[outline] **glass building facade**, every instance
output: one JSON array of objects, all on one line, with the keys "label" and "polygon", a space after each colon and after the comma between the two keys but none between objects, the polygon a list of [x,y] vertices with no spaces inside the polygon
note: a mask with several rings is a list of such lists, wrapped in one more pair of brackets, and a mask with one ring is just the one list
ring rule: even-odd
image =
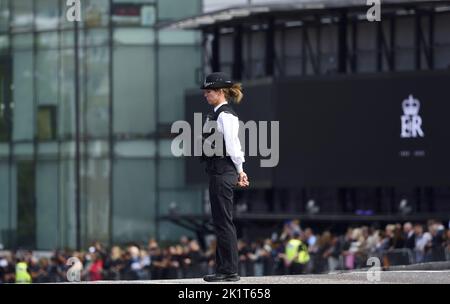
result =
[{"label": "glass building facade", "polygon": [[81,0],[81,22],[70,22],[67,18],[66,0],[0,0],[0,243],[6,248],[28,248],[46,250],[65,247],[73,248],[82,247],[96,240],[109,244],[119,244],[129,242],[144,242],[153,237],[163,240],[175,239],[182,233],[187,233],[171,223],[159,222],[157,218],[176,206],[179,212],[198,212],[201,208],[202,190],[184,186],[183,160],[172,157],[170,127],[173,121],[184,118],[184,89],[196,86],[198,72],[201,66],[200,35],[196,32],[161,29],[156,24],[201,13],[202,0]]}]

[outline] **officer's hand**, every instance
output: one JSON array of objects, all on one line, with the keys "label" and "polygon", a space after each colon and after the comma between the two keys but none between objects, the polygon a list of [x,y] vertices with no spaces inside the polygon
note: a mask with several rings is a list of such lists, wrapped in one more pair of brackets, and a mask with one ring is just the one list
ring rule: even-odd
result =
[{"label": "officer's hand", "polygon": [[237,185],[240,187],[244,188],[249,186],[248,176],[247,176],[245,172],[241,172],[239,175],[238,181]]}]

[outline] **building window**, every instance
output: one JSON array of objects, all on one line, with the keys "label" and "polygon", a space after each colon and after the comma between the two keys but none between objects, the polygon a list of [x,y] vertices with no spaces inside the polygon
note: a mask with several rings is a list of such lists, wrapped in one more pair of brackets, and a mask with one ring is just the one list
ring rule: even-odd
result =
[{"label": "building window", "polygon": [[18,211],[17,215],[18,225],[17,236],[18,246],[28,248],[35,248],[36,242],[36,217],[35,194],[35,168],[32,161],[20,161],[17,165],[17,189]]},{"label": "building window", "polygon": [[37,123],[38,133],[38,140],[55,140],[57,132],[56,131],[56,106],[52,105],[48,105],[44,106],[39,106],[38,109]]},{"label": "building window", "polygon": [[12,3],[12,13],[13,11],[12,20],[12,25],[14,29],[31,30],[33,22],[33,1],[25,0],[13,0]]}]

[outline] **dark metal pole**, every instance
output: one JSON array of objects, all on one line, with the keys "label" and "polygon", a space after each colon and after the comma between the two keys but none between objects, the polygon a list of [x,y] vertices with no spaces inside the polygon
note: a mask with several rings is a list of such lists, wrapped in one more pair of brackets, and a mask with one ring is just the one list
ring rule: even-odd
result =
[{"label": "dark metal pole", "polygon": [[283,25],[281,29],[281,55],[280,53],[281,64],[282,66],[280,70],[281,76],[284,77],[286,76],[286,27]]},{"label": "dark metal pole", "polygon": [[421,67],[421,54],[422,56],[421,47],[421,19],[420,12],[416,9],[415,16],[415,69],[420,71]]},{"label": "dark metal pole", "polygon": [[220,31],[218,27],[214,27],[214,38],[212,44],[212,56],[211,60],[212,60],[211,64],[212,68],[212,72],[215,72],[220,71]]},{"label": "dark metal pole", "polygon": [[242,78],[242,65],[243,67],[242,60],[242,25],[239,25],[234,28],[234,32],[233,53],[233,65],[232,74],[233,78],[237,80],[241,80]]},{"label": "dark metal pole", "polygon": [[32,27],[33,31],[33,46],[32,50],[33,54],[33,60],[32,67],[33,75],[32,80],[33,102],[33,147],[32,170],[32,175],[33,179],[32,192],[33,226],[34,232],[32,236],[32,246],[36,248],[37,242],[36,232],[37,228],[36,212],[37,208],[36,184],[37,158],[38,142],[37,117],[38,113],[37,86],[37,78],[36,76],[37,64],[36,60],[37,56],[37,46],[36,23],[36,1],[33,1],[32,5],[33,17]]},{"label": "dark metal pole", "polygon": [[377,29],[376,40],[376,49],[377,51],[376,55],[376,59],[377,71],[380,72],[383,70],[383,34],[384,36],[382,22],[376,22]]},{"label": "dark metal pole", "polygon": [[[9,247],[11,248],[15,247],[15,243],[16,238],[13,234],[12,223],[13,214],[12,212],[13,208],[12,195],[12,168],[14,159],[13,157],[14,153],[13,134],[12,136],[13,128],[13,110],[11,107],[11,101],[14,102],[13,98],[13,92],[10,85],[7,91],[8,103],[6,107],[7,122],[9,147],[8,164],[8,200],[9,204],[8,213],[8,237]],[[12,70],[13,72],[13,60],[11,55],[13,50],[11,40],[12,42],[12,20],[13,10],[12,1],[8,1],[8,8],[9,12],[8,21],[8,33],[9,43],[8,47],[9,61],[8,71],[7,75],[9,84],[13,83]]]},{"label": "dark metal pole", "polygon": [[301,47],[301,69],[302,73],[301,73],[303,76],[306,75],[307,67],[307,49],[306,45],[307,41],[307,34],[308,36],[307,30],[308,30],[305,22],[303,22],[302,29],[302,37],[301,42],[302,40]]},{"label": "dark metal pole", "polygon": [[268,22],[268,28],[266,34],[266,42],[265,63],[265,72],[266,76],[273,76],[274,74],[275,51],[275,34],[274,25],[275,23],[273,18],[270,18]]},{"label": "dark metal pole", "polygon": [[109,9],[110,7],[108,27],[109,31],[109,43],[108,41],[109,49],[109,110],[109,128],[108,132],[109,146],[109,162],[110,166],[109,179],[109,220],[108,224],[109,232],[109,244],[112,246],[114,240],[113,236],[114,228],[113,224],[114,208],[114,195],[113,191],[114,173],[114,140],[113,129],[114,121],[113,102],[114,98],[113,93],[113,79],[114,75],[113,58],[113,26],[112,21],[113,9],[113,5],[112,0],[109,0]]},{"label": "dark metal pole", "polygon": [[352,38],[352,46],[351,65],[351,69],[352,73],[356,73],[358,68],[358,63],[357,65],[358,57],[358,21],[355,17],[352,21],[352,34],[351,32]]},{"label": "dark metal pole", "polygon": [[322,44],[322,24],[319,16],[315,16],[316,24],[317,24],[316,33],[316,48],[315,67],[315,71],[317,75],[321,74],[322,58],[322,48],[321,50]]},{"label": "dark metal pole", "polygon": [[430,11],[429,20],[429,49],[428,47],[429,55],[429,69],[434,70],[435,62],[435,14],[433,10]]},{"label": "dark metal pole", "polygon": [[75,197],[76,219],[76,244],[78,251],[81,247],[81,237],[80,233],[81,229],[80,208],[80,154],[80,129],[79,114],[80,108],[79,101],[80,103],[79,82],[79,30],[78,23],[79,22],[75,21],[75,29],[74,34],[75,44],[74,48],[75,56],[74,60],[75,64]]},{"label": "dark metal pole", "polygon": [[396,17],[392,17],[390,21],[390,49],[391,47],[390,54],[390,71],[395,71],[396,69]]},{"label": "dark metal pole", "polygon": [[338,73],[346,73],[347,69],[347,55],[348,51],[347,44],[347,25],[348,21],[347,14],[345,10],[343,10],[340,15],[340,17],[338,27]]},{"label": "dark metal pole", "polygon": [[[61,78],[61,74],[59,73],[62,69],[62,34],[61,25],[58,25],[58,61],[57,68],[58,72],[57,81],[57,103],[59,107],[62,99]],[[61,190],[58,184],[57,191],[57,204],[56,208],[57,220],[57,237],[56,244],[58,248],[62,248],[62,232],[61,234],[62,227],[61,223],[62,221],[61,209],[62,211],[61,204],[62,201],[61,196]],[[61,141],[57,130],[55,139],[57,143],[57,180],[60,181],[61,177]],[[60,16],[61,14],[63,5],[60,0],[58,3],[58,10]]]},{"label": "dark metal pole", "polygon": [[[154,195],[155,203],[155,231],[156,239],[159,243],[160,237],[160,197],[161,197],[159,188],[160,184],[159,179],[160,171],[160,162],[161,160],[159,152],[160,131],[159,118],[159,99],[160,95],[159,90],[159,54],[160,50],[159,39],[159,27],[155,27],[155,63],[154,68],[155,78],[155,91],[154,95],[155,99],[155,114],[156,130],[155,147],[156,145],[155,154],[155,181],[154,185],[155,189],[155,197]],[[158,12],[159,8],[157,2],[155,2],[155,19],[157,23],[159,20],[159,14]]]}]

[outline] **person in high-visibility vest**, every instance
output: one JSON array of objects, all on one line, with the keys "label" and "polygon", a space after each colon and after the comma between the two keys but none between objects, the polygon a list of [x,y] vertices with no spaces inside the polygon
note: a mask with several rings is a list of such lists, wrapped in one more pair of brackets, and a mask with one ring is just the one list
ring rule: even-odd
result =
[{"label": "person in high-visibility vest", "polygon": [[23,262],[18,262],[16,265],[16,276],[15,274],[16,279],[16,283],[31,283],[31,275],[28,273],[27,268],[28,267],[26,263],[22,261]]},{"label": "person in high-visibility vest", "polygon": [[310,258],[307,245],[306,243],[301,241],[299,232],[294,232],[293,236],[286,245],[285,252],[285,264],[289,270],[289,274],[300,274],[304,271],[304,266],[309,262]]}]

